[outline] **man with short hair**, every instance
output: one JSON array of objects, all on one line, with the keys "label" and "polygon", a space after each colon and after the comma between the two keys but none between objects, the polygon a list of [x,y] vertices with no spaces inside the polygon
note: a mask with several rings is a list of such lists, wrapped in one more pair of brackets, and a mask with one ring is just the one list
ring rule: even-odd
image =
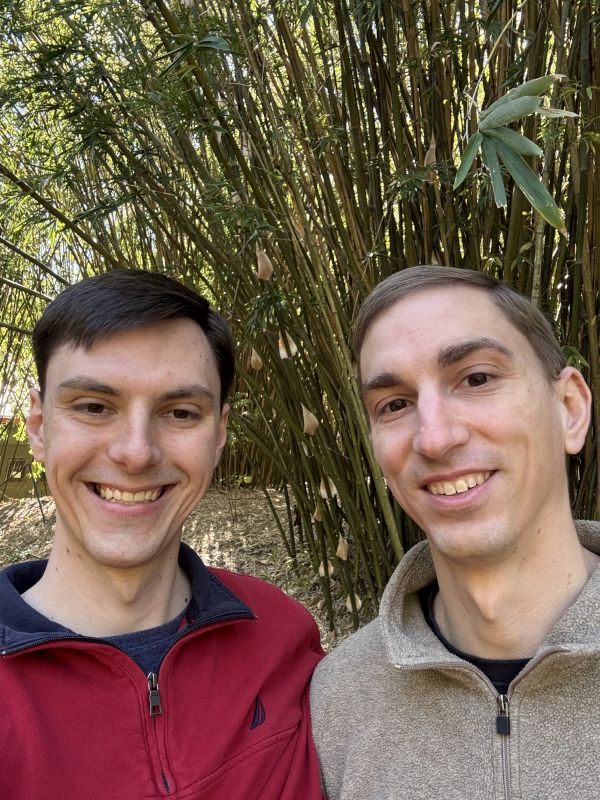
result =
[{"label": "man with short hair", "polygon": [[590,420],[590,393],[579,371],[567,366],[549,323],[531,303],[490,276],[461,269],[417,266],[392,275],[377,286],[362,306],[355,330],[354,348],[375,457],[396,500],[426,534],[426,540],[407,552],[384,591],[378,618],[340,645],[316,670],[312,690],[313,728],[329,800],[471,800],[521,798],[525,800],[596,800],[600,784],[600,617],[599,524],[572,522],[564,457],[582,448]]},{"label": "man with short hair", "polygon": [[225,399],[234,375],[234,346],[227,324],[198,294],[166,276],[139,271],[118,270],[80,281],[49,305],[34,330],[33,345],[40,386],[32,391],[27,428],[34,457],[43,464],[56,505],[56,526],[50,559],[14,565],[0,573],[0,694],[2,698],[0,796],[9,800],[145,800],[162,797],[201,800],[320,800],[319,772],[310,732],[307,684],[322,653],[316,626],[307,611],[275,588],[253,578],[207,567],[180,539],[183,524],[207,490],[225,442],[228,408]]}]

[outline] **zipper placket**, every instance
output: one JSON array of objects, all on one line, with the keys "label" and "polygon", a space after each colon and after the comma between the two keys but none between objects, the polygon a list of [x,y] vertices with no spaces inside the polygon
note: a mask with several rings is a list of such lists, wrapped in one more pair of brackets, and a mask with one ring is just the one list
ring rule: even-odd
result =
[{"label": "zipper placket", "polygon": [[167,794],[171,794],[170,785],[164,771],[158,741],[157,722],[156,717],[163,715],[160,691],[158,684],[158,674],[154,672],[150,672],[147,677],[149,700],[149,715],[153,720],[153,729],[160,768],[161,777],[164,789]]},{"label": "zipper placket", "polygon": [[[161,779],[166,794],[171,794],[171,789],[165,773],[158,746],[157,717],[163,716],[163,712],[158,679],[158,674],[166,656],[179,641],[193,632],[218,622],[226,622],[244,619],[253,619],[254,615],[249,611],[238,611],[225,614],[217,614],[196,623],[188,624],[175,638],[161,660],[155,673],[149,673],[146,677],[148,685],[149,716],[153,719],[153,728],[156,744]],[[125,655],[142,670],[142,666],[122,648],[115,644],[104,639],[73,635],[59,635],[45,637],[35,642],[11,649],[4,649],[0,651],[0,657],[15,654],[48,643],[66,641],[88,642],[114,648]]]},{"label": "zipper placket", "polygon": [[[498,708],[495,723],[497,733],[502,736],[501,751],[504,796],[505,800],[510,800],[512,792],[510,773],[510,699],[508,695],[498,694],[493,684],[482,671],[465,660],[460,663],[450,663],[446,661],[430,661],[418,666],[411,665],[409,669],[434,669],[467,670],[475,673],[491,689],[495,696]],[[565,647],[555,646],[533,657],[510,685],[510,690],[527,674],[544,659],[551,655],[565,651]],[[407,665],[392,662],[397,669],[405,669]]]},{"label": "zipper placket", "polygon": [[171,788],[167,777],[165,773],[163,761],[160,755],[160,751],[157,728],[159,724],[165,725],[156,718],[163,716],[163,710],[158,679],[161,667],[167,655],[177,643],[194,631],[204,628],[216,622],[222,622],[254,617],[251,613],[244,613],[236,612],[229,615],[216,615],[199,623],[189,624],[178,634],[164,654],[157,668],[156,672],[152,672],[147,675],[149,711],[149,715],[152,719],[155,742],[161,777],[166,794],[171,794]]},{"label": "zipper placket", "polygon": [[160,691],[158,685],[158,677],[157,673],[152,672],[147,675],[149,698],[149,713],[151,717],[160,716],[162,715],[162,707],[160,695]]},{"label": "zipper placket", "polygon": [[512,795],[511,788],[510,765],[510,717],[509,713],[510,707],[510,702],[508,696],[504,694],[499,694],[497,698],[498,709],[498,713],[496,717],[496,731],[501,737],[502,757],[502,767],[504,791],[504,796],[505,800],[510,800]]}]

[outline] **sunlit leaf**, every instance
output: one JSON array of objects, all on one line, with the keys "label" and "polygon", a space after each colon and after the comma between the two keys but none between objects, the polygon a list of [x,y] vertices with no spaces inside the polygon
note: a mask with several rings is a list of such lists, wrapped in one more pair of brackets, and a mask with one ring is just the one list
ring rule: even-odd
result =
[{"label": "sunlit leaf", "polygon": [[498,126],[503,126],[520,119],[533,113],[539,108],[539,98],[536,96],[526,96],[512,99],[498,107],[489,113],[485,118],[480,120],[479,129],[483,132],[491,128]]},{"label": "sunlit leaf", "polygon": [[495,202],[497,207],[507,207],[507,200],[502,173],[498,158],[494,141],[485,135],[482,142],[482,158],[485,165],[490,173]]},{"label": "sunlit leaf", "polygon": [[490,115],[493,111],[517,98],[527,96],[539,96],[550,88],[554,82],[561,79],[566,76],[555,74],[544,76],[530,80],[512,89],[493,103],[480,114],[480,123]]},{"label": "sunlit leaf", "polygon": [[541,105],[536,112],[542,116],[552,118],[559,118],[564,117],[575,118],[579,116],[577,113],[564,109],[558,109],[556,108],[543,106]]},{"label": "sunlit leaf", "polygon": [[501,140],[515,151],[523,155],[541,157],[543,154],[541,149],[535,143],[525,136],[510,128],[501,126],[487,130],[486,135]]},{"label": "sunlit leaf", "polygon": [[496,140],[496,150],[519,188],[531,204],[546,221],[566,236],[566,233],[563,216],[550,194],[539,178],[519,154],[514,152],[510,147],[500,140]]},{"label": "sunlit leaf", "polygon": [[481,132],[476,132],[469,140],[466,147],[454,181],[453,188],[454,189],[458,188],[465,179],[478,152],[483,138]]}]

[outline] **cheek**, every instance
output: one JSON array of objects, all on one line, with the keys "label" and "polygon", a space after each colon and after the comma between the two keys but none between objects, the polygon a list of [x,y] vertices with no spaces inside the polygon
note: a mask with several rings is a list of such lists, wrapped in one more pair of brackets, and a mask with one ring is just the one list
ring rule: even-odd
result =
[{"label": "cheek", "polygon": [[188,447],[181,447],[174,455],[174,463],[196,480],[206,477],[210,478],[213,468],[215,453],[215,445],[212,441],[210,445],[204,442],[193,448]]},{"label": "cheek", "polygon": [[379,430],[373,433],[371,439],[375,457],[386,477],[389,472],[393,478],[393,473],[397,470],[402,468],[407,454],[407,450],[410,444],[406,436],[400,436],[397,431],[390,429],[388,430]]}]

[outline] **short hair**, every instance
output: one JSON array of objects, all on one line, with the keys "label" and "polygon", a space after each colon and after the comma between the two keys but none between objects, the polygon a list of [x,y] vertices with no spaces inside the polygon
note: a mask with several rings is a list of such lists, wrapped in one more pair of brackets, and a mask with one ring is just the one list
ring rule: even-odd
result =
[{"label": "short hair", "polygon": [[204,333],[215,359],[220,381],[220,402],[221,408],[234,379],[234,342],[228,325],[223,317],[211,309],[207,300],[194,291],[166,275],[133,269],[118,269],[87,278],[70,286],[48,305],[33,330],[32,343],[41,396],[45,393],[48,363],[54,351],[64,344],[88,349],[97,341],[117,332],[131,330],[165,320],[187,318],[197,323]]},{"label": "short hair", "polygon": [[486,291],[496,306],[510,323],[525,336],[550,380],[557,380],[566,365],[566,361],[550,323],[541,311],[530,301],[511,287],[486,273],[460,268],[422,265],[404,269],[385,278],[367,297],[359,310],[351,341],[351,349],[357,362],[368,330],[378,316],[403,298],[423,290],[452,286],[466,286]]}]

